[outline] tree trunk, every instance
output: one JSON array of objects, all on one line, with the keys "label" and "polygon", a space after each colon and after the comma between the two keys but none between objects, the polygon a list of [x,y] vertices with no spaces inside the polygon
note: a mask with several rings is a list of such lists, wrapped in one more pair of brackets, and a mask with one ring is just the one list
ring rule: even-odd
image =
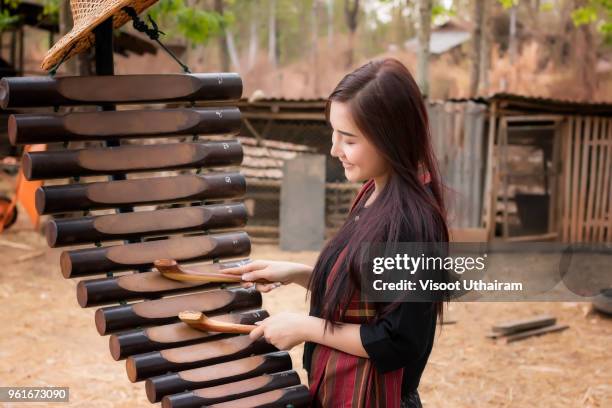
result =
[{"label": "tree trunk", "polygon": [[429,95],[429,63],[430,45],[431,31],[432,9],[432,0],[418,0],[419,14],[419,18],[418,39],[419,43],[417,77],[417,82],[425,98]]},{"label": "tree trunk", "polygon": [[257,25],[258,21],[253,10],[252,18],[250,23],[249,44],[247,64],[247,71],[250,71],[254,66],[258,51],[258,34]]},{"label": "tree trunk", "polygon": [[268,60],[273,69],[276,69],[278,63],[277,58],[276,47],[277,49],[276,40],[276,0],[270,0],[269,5],[269,13],[268,24],[269,28],[268,43]]},{"label": "tree trunk", "polygon": [[596,62],[597,58],[596,54],[597,50],[591,24],[585,24],[580,27],[580,35],[582,36],[583,54],[579,61],[576,62],[580,68],[580,72],[579,83],[582,83],[583,91],[582,99],[585,101],[593,101],[597,87],[597,83]]},{"label": "tree trunk", "polygon": [[510,13],[509,36],[509,43],[508,47],[509,57],[510,64],[512,64],[516,61],[517,51],[516,24],[517,26],[517,6],[513,5],[510,9]]},{"label": "tree trunk", "polygon": [[359,0],[344,0],[344,12],[347,25],[349,29],[349,41],[345,67],[349,68],[353,65],[354,61],[355,41],[357,25],[358,25]]},{"label": "tree trunk", "polygon": [[[58,38],[62,37],[70,31],[73,26],[73,20],[71,11],[70,0],[63,0],[60,6],[59,13],[59,34]],[[63,63],[64,68],[67,75],[76,75],[79,71],[79,67],[78,58],[71,58]]]},{"label": "tree trunk", "polygon": [[492,27],[491,8],[492,5],[488,2],[484,0],[483,21],[483,29],[481,42],[480,67],[480,83],[478,92],[483,95],[487,95],[489,90],[490,83],[489,82],[489,73],[491,66],[491,57]]},{"label": "tree trunk", "polygon": [[[233,34],[228,28],[225,28],[224,33],[225,33],[225,37],[228,53],[229,54],[232,66],[236,69],[237,72],[241,72],[240,62],[237,51],[235,45]],[[228,69],[223,72],[230,71],[229,66]]]},{"label": "tree trunk", "polygon": [[312,56],[312,67],[311,71],[313,80],[313,95],[315,98],[319,96],[319,90],[318,61],[319,58],[318,53],[318,22],[319,0],[313,0],[311,15],[312,20],[311,21],[312,25],[311,29],[312,35],[312,48],[311,52]]},{"label": "tree trunk", "polygon": [[473,22],[474,26],[472,40],[472,51],[470,75],[470,81],[469,96],[472,97],[476,96],[478,92],[478,88],[480,77],[480,70],[482,50],[483,16],[485,0],[474,0],[474,7]]},{"label": "tree trunk", "polygon": [[327,36],[328,46],[331,47],[334,45],[334,0],[326,0],[327,20]]},{"label": "tree trunk", "polygon": [[[218,39],[218,46],[219,54],[220,68],[221,72],[226,72],[230,71],[230,60],[226,38],[227,34],[224,35],[220,35]],[[224,0],[214,0],[214,11],[223,16],[224,12]],[[224,31],[226,34],[227,30],[225,27]]]}]

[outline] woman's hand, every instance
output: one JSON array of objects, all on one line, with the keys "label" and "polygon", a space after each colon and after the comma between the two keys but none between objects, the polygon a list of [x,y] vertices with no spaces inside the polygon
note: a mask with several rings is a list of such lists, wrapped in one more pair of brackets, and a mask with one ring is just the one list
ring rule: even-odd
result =
[{"label": "woman's hand", "polygon": [[[241,275],[244,282],[241,286],[249,288],[255,285],[256,289],[261,292],[268,292],[277,287],[291,283],[297,283],[303,286],[307,285],[312,268],[306,265],[291,262],[264,260],[254,260],[256,261],[237,267],[224,269],[220,272]],[[262,284],[258,283],[256,284],[251,281],[264,280],[271,282]]]},{"label": "woman's hand", "polygon": [[256,323],[258,327],[252,330],[249,336],[253,341],[263,336],[267,342],[273,345],[280,350],[290,350],[290,349],[306,340],[305,331],[307,316],[295,313],[286,312],[282,312],[276,314]]}]

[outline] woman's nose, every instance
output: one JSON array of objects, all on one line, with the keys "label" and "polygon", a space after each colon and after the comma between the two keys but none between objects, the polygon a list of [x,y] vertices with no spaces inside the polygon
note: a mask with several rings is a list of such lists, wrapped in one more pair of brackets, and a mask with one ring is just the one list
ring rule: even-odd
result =
[{"label": "woman's nose", "polygon": [[338,148],[337,143],[332,142],[332,146],[330,152],[331,156],[334,157],[339,157],[340,155],[339,149]]}]

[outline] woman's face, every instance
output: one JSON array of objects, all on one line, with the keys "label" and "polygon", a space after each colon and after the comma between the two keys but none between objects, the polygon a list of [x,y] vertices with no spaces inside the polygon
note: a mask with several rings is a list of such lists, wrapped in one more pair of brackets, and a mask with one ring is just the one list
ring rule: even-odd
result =
[{"label": "woman's face", "polygon": [[354,123],[348,108],[347,104],[339,102],[333,101],[330,107],[330,122],[333,129],[331,155],[338,158],[342,163],[345,170],[345,174],[347,179],[352,182],[358,182],[382,176],[386,174],[388,170],[384,159],[369,141],[358,129]]}]

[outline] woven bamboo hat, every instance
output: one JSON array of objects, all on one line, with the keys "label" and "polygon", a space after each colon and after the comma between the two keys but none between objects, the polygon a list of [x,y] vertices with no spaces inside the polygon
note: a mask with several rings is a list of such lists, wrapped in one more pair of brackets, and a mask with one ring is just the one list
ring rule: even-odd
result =
[{"label": "woven bamboo hat", "polygon": [[121,9],[124,7],[132,7],[138,15],[157,1],[158,0],[70,0],[70,4],[74,23],[72,29],[58,41],[53,46],[46,54],[41,65],[42,69],[49,70],[61,60],[66,54],[66,59],[87,49],[93,45],[95,41],[95,37],[93,33],[93,29],[113,15],[113,26],[115,29],[120,27],[130,20],[130,16]]}]

